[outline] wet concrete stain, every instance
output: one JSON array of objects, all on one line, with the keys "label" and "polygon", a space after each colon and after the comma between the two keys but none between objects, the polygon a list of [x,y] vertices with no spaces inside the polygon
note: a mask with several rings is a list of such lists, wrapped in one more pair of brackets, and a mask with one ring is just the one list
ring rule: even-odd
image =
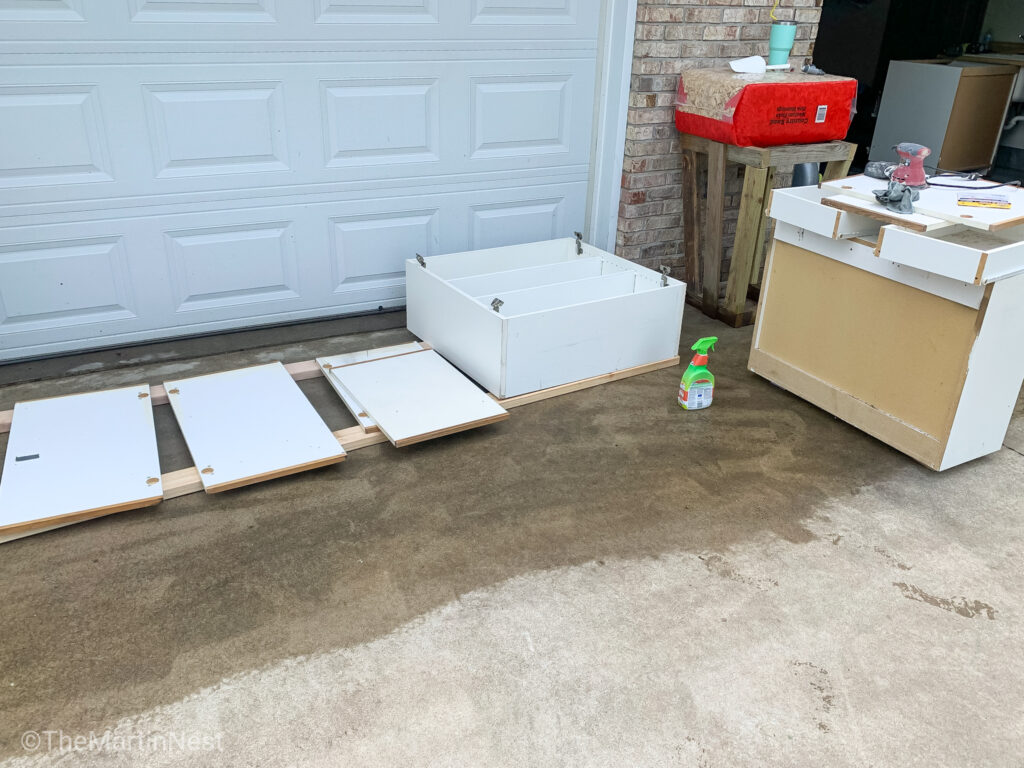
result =
[{"label": "wet concrete stain", "polygon": [[893,566],[900,570],[907,571],[911,570],[912,566],[907,565],[880,546],[874,546],[873,550]]},{"label": "wet concrete stain", "polygon": [[710,573],[737,583],[748,585],[760,590],[764,590],[780,586],[776,579],[765,577],[758,577],[745,575],[736,571],[722,555],[710,553],[705,553],[697,556]]},{"label": "wet concrete stain", "polygon": [[386,444],[358,450],[345,463],[223,494],[198,494],[3,545],[0,570],[6,598],[0,605],[0,712],[0,753],[19,754],[18,734],[57,724],[80,733],[180,698],[231,675],[288,658],[368,642],[463,594],[528,572],[610,558],[644,558],[676,551],[708,556],[707,567],[725,574],[736,567],[714,554],[767,536],[802,545],[817,539],[806,525],[828,501],[900,472],[917,472],[911,460],[745,370],[751,329],[733,330],[697,315],[687,321],[686,337],[718,334],[716,406],[705,411],[685,413],[675,404],[680,368],[671,368],[515,409],[509,421],[398,450]]},{"label": "wet concrete stain", "polygon": [[967,618],[982,616],[990,620],[994,620],[998,612],[989,604],[976,600],[969,600],[963,596],[945,598],[932,595],[913,585],[894,582],[893,585],[899,589],[905,598],[924,603]]},{"label": "wet concrete stain", "polygon": [[810,662],[791,661],[792,666],[801,674],[807,677],[809,685],[818,697],[820,701],[820,713],[823,717],[816,722],[816,727],[821,731],[826,733],[831,732],[832,728],[826,721],[834,709],[835,703],[835,694],[829,676],[828,671],[817,665]]}]

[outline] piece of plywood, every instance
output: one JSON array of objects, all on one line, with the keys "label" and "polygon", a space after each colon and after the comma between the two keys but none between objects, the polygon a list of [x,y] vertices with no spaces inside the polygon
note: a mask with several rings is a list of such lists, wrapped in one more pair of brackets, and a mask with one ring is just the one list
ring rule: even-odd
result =
[{"label": "piece of plywood", "polygon": [[431,348],[423,342],[410,342],[405,344],[367,350],[363,350],[326,357],[317,358],[315,362],[320,373],[324,374],[329,383],[355,418],[365,433],[379,432],[379,428],[348,389],[335,377],[328,375],[331,369],[360,363],[375,359],[419,352]]},{"label": "piece of plywood", "polygon": [[[978,229],[996,231],[1024,224],[1024,188],[1003,185],[986,191],[992,194],[1005,195],[1011,204],[1011,209],[1001,209],[958,206],[959,194],[969,193],[971,189],[991,187],[993,182],[986,180],[970,181],[956,177],[934,178],[937,183],[957,186],[957,188],[933,186],[920,190],[920,197],[913,205],[915,214],[936,218]],[[860,175],[822,184],[822,190],[835,195],[844,195],[868,201],[875,201],[873,191],[886,188],[886,181]],[[861,209],[860,213],[870,216]]]},{"label": "piece of plywood", "polygon": [[944,445],[961,392],[968,358],[975,338],[979,311],[778,240],[773,250],[769,290],[764,296],[754,347],[794,367],[936,439]]},{"label": "piece of plywood", "polygon": [[923,215],[918,212],[907,214],[894,212],[874,200],[870,201],[848,195],[839,195],[832,197],[824,197],[821,201],[822,205],[876,220],[888,224],[896,224],[912,231],[921,233],[946,229],[950,226],[947,221],[936,217]]},{"label": "piece of plywood", "polygon": [[508,417],[508,412],[433,350],[418,353],[380,359],[334,369],[329,372],[360,404],[393,444],[400,447],[502,420]]},{"label": "piece of plywood", "polygon": [[149,386],[140,386],[17,403],[0,483],[0,534],[23,533],[156,504],[162,497],[161,477]]},{"label": "piece of plywood", "polygon": [[164,383],[171,405],[206,491],[214,493],[342,461],[346,453],[280,362]]}]

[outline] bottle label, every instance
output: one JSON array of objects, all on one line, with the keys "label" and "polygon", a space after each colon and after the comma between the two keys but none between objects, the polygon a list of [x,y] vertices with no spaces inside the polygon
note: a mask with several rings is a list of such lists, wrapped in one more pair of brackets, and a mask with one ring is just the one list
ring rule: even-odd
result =
[{"label": "bottle label", "polygon": [[688,390],[681,386],[679,392],[679,403],[685,410],[695,410],[708,407],[712,404],[713,396],[713,384],[706,382],[696,382]]}]

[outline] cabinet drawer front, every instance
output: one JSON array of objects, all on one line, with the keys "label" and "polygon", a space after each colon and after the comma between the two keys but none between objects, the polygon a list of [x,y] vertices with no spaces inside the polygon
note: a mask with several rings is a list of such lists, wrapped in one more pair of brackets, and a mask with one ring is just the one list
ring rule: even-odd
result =
[{"label": "cabinet drawer front", "polygon": [[979,285],[996,281],[1024,271],[1024,243],[1008,242],[995,234],[969,229],[932,235],[915,233],[896,226],[887,226],[882,229],[877,250],[879,257],[901,265],[911,266],[967,283]]},{"label": "cabinet drawer front", "polygon": [[848,239],[856,237],[874,237],[882,226],[881,222],[857,214],[838,210],[821,204],[822,194],[820,189],[815,186],[782,190],[775,190],[772,195],[769,215],[776,219],[832,239]]}]

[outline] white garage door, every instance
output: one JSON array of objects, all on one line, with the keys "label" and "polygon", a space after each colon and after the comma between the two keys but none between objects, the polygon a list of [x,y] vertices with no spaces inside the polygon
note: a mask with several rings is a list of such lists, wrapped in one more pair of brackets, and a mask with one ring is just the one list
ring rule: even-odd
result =
[{"label": "white garage door", "polygon": [[600,0],[0,0],[0,321],[0,360],[179,335],[399,306],[404,303],[403,261],[416,252],[426,255],[565,236],[584,225],[595,104]]}]

